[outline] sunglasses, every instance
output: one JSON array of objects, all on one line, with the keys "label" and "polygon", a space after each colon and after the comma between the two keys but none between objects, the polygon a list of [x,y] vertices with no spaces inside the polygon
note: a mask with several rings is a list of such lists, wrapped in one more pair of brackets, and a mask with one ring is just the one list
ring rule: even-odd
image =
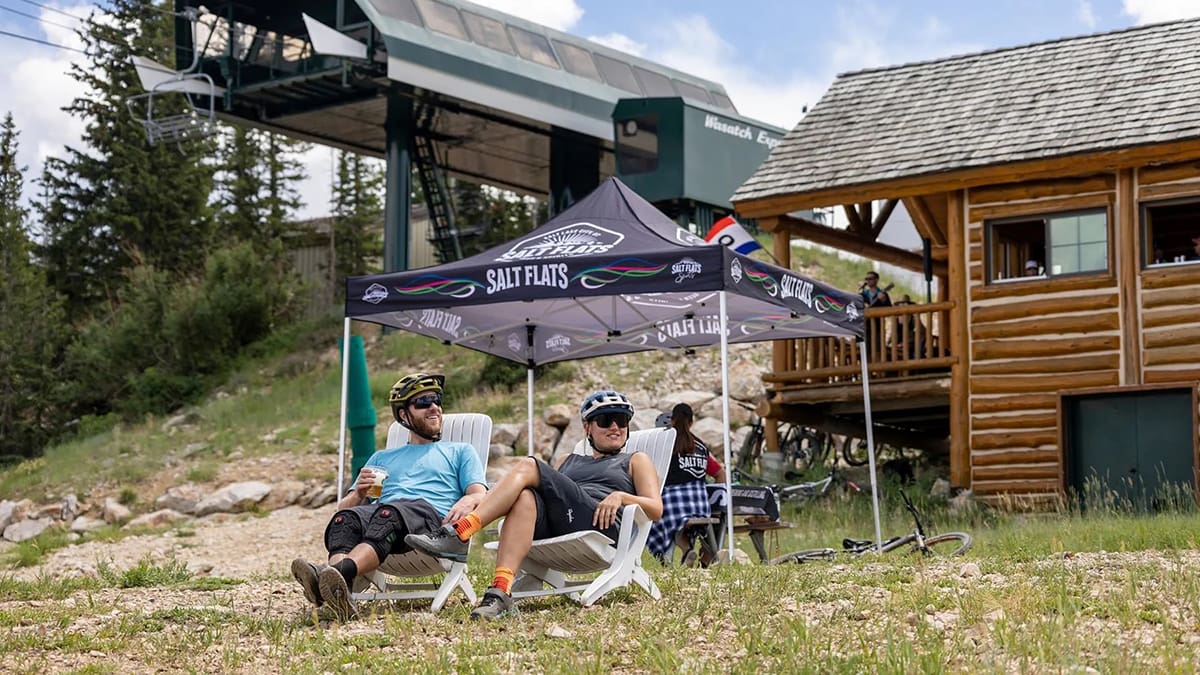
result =
[{"label": "sunglasses", "polygon": [[622,429],[627,428],[630,422],[630,416],[618,413],[601,413],[591,420],[601,428],[609,428],[615,422],[618,427]]},{"label": "sunglasses", "polygon": [[414,408],[420,410],[424,410],[436,405],[440,407],[442,406],[442,399],[441,395],[435,394],[430,394],[417,397],[410,400],[409,405]]}]

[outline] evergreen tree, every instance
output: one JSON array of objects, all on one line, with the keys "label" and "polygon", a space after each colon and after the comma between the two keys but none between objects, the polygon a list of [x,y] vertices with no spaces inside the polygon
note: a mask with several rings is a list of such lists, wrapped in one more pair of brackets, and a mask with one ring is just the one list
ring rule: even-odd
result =
[{"label": "evergreen tree", "polygon": [[308,151],[311,145],[272,133],[266,133],[263,142],[263,190],[261,206],[264,218],[260,241],[277,242],[291,230],[290,224],[296,213],[305,203],[299,193],[298,184],[308,178],[300,155]]},{"label": "evergreen tree", "polygon": [[68,147],[65,157],[48,160],[43,180],[49,199],[42,206],[42,257],[53,285],[66,296],[73,314],[104,297],[112,297],[129,267],[143,261],[180,275],[199,272],[212,239],[212,219],[207,204],[212,185],[212,169],[202,160],[212,143],[203,141],[149,146],[142,126],[126,108],[125,100],[143,91],[129,58],[134,55],[147,56],[161,62],[170,62],[174,27],[172,17],[144,0],[110,0],[104,22],[88,21],[80,32],[89,62],[72,67],[71,76],[85,86],[86,92],[65,108],[70,114],[86,122],[82,148]]},{"label": "evergreen tree", "polygon": [[254,241],[263,227],[264,217],[262,210],[263,194],[263,149],[259,132],[242,126],[224,128],[221,138],[218,164],[215,178],[216,188],[215,206],[218,236],[221,240]]},{"label": "evergreen tree", "polygon": [[357,154],[339,151],[336,158],[335,177],[333,188],[332,211],[334,218],[335,245],[337,254],[336,279],[351,275],[361,275],[370,272],[368,261],[382,255],[382,241],[374,226],[381,222],[383,207],[381,196],[383,187],[383,173],[368,160]]},{"label": "evergreen tree", "polygon": [[53,431],[54,387],[58,380],[56,372],[59,353],[66,338],[63,313],[58,298],[47,285],[44,274],[31,261],[29,240],[25,230],[26,210],[21,205],[24,169],[17,164],[18,135],[10,112],[0,124],[0,457],[8,455],[30,456],[35,454]]}]

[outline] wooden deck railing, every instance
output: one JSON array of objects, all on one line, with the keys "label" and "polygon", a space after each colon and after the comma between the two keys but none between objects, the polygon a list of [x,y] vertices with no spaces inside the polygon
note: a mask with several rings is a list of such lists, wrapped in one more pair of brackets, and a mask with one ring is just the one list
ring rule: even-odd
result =
[{"label": "wooden deck railing", "polygon": [[[867,309],[865,313],[867,358],[872,378],[901,378],[913,375],[948,371],[955,358],[949,351],[949,321],[954,302],[943,302]],[[858,382],[862,373],[857,343],[849,338],[828,337],[784,341],[781,358],[777,351],[776,367],[784,366],[763,378],[784,388],[793,388],[842,382]]]}]

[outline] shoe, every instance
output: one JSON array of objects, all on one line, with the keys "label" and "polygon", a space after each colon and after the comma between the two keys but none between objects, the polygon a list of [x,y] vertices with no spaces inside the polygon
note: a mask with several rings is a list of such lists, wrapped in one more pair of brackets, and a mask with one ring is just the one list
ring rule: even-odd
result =
[{"label": "shoe", "polygon": [[412,548],[423,552],[435,557],[460,562],[467,562],[468,543],[460,540],[453,526],[446,525],[437,531],[427,534],[408,534],[405,538],[405,543]]},{"label": "shoe", "polygon": [[358,617],[358,610],[351,596],[351,591],[341,573],[333,567],[326,567],[319,572],[318,577],[320,594],[340,621],[344,621]]},{"label": "shoe", "polygon": [[303,559],[297,558],[291,562],[291,571],[293,576],[302,587],[305,598],[316,607],[320,607],[324,603],[319,585],[318,576],[321,570],[329,566],[325,565],[318,566]]},{"label": "shoe", "polygon": [[491,586],[485,593],[479,604],[470,614],[470,619],[477,620],[492,621],[503,617],[520,613],[514,604],[511,595]]}]

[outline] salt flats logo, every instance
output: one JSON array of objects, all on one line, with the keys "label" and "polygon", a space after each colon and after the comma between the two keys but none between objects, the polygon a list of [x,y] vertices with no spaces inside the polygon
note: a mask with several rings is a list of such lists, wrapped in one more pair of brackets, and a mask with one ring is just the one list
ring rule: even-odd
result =
[{"label": "salt flats logo", "polygon": [[389,294],[388,289],[383,285],[376,283],[372,283],[365,291],[362,297],[362,300],[371,304],[378,304],[387,298]]},{"label": "salt flats logo", "polygon": [[702,246],[708,244],[704,239],[685,229],[681,228],[676,228],[676,239],[681,243],[692,246]]},{"label": "salt flats logo", "polygon": [[516,333],[511,333],[507,339],[507,347],[513,352],[518,354],[522,352],[522,343],[520,338]]},{"label": "salt flats logo", "polygon": [[561,353],[565,353],[571,348],[571,339],[567,336],[560,334],[556,334],[545,340],[545,347],[547,350]]},{"label": "salt flats logo", "polygon": [[689,258],[683,258],[674,264],[671,269],[671,273],[674,275],[676,283],[680,283],[684,280],[694,278],[702,272],[702,265],[693,259]]},{"label": "salt flats logo", "polygon": [[730,275],[735,283],[740,283],[743,277],[743,269],[738,259],[734,258],[730,266]]},{"label": "salt flats logo", "polygon": [[573,257],[602,254],[609,251],[624,239],[624,235],[588,222],[576,222],[517,242],[511,248],[495,259],[503,262],[531,260],[558,257]]}]

